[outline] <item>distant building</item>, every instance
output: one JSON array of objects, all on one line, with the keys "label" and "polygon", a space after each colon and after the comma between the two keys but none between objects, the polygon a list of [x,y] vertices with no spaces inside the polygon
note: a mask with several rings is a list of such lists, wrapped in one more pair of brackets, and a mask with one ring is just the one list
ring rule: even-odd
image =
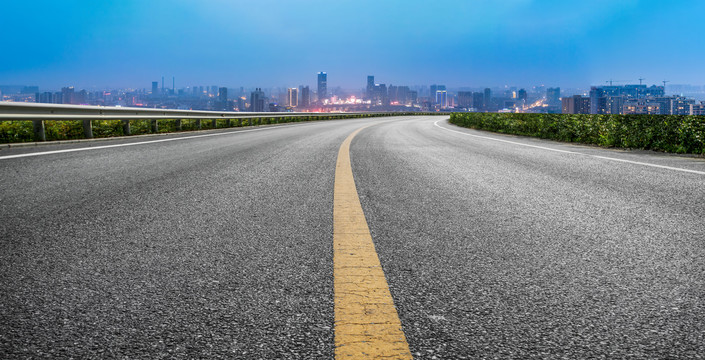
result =
[{"label": "distant building", "polygon": [[472,107],[476,109],[478,111],[483,111],[485,108],[484,98],[484,94],[481,92],[473,92],[472,95]]},{"label": "distant building", "polygon": [[225,111],[232,111],[232,109],[230,105],[229,106],[228,95],[228,91],[227,87],[220,87],[218,91],[218,110]]},{"label": "distant building", "polygon": [[250,112],[265,112],[265,106],[266,100],[264,92],[259,87],[255,91],[251,92],[250,101]]},{"label": "distant building", "polygon": [[469,91],[459,91],[458,94],[458,106],[462,108],[469,108],[473,107],[473,93]]},{"label": "distant building", "polygon": [[485,88],[484,91],[483,97],[484,111],[489,111],[493,110],[493,108],[492,93],[490,88]]},{"label": "distant building", "polygon": [[286,104],[287,106],[296,107],[298,106],[298,88],[288,88],[287,91],[287,99]]},{"label": "distant building", "polygon": [[526,90],[522,88],[518,91],[517,96],[518,100],[522,101],[525,103],[527,102],[528,98],[528,94]]},{"label": "distant building", "polygon": [[373,75],[368,75],[367,78],[366,95],[366,99],[371,100],[374,96],[375,84]]},{"label": "distant building", "polygon": [[430,86],[430,94],[431,100],[434,104],[438,104],[437,100],[436,102],[437,95],[437,91],[446,91],[446,86],[444,85],[440,85],[434,84]]},{"label": "distant building", "polygon": [[159,82],[157,81],[153,81],[152,84],[152,89],[151,91],[152,95],[156,95],[158,94]]},{"label": "distant building", "polygon": [[661,114],[661,103],[653,100],[647,99],[631,99],[624,102],[623,109],[623,114]]},{"label": "distant building", "polygon": [[65,87],[61,89],[62,97],[61,103],[64,104],[73,104],[74,98],[74,87]]},{"label": "distant building", "polygon": [[561,104],[560,95],[560,87],[555,87],[557,88],[548,88],[546,91],[546,96],[547,104],[550,106],[558,106]]},{"label": "distant building", "polygon": [[622,114],[625,97],[621,96],[606,96],[604,102],[604,114]]},{"label": "distant building", "polygon": [[42,93],[36,93],[35,96],[35,102],[40,103],[53,103],[54,101],[53,93],[49,92],[44,92]]},{"label": "distant building", "polygon": [[690,115],[697,115],[701,116],[705,115],[705,102],[701,102],[700,104],[692,104],[691,107]]},{"label": "distant building", "polygon": [[446,108],[448,104],[447,94],[447,90],[436,90],[435,97],[435,104],[439,105],[441,109],[442,108]]},{"label": "distant building", "polygon": [[301,107],[305,108],[309,107],[311,102],[310,99],[310,91],[309,86],[305,86],[301,85],[299,88],[299,107]]},{"label": "distant building", "polygon": [[325,72],[319,72],[317,78],[317,93],[319,102],[323,103],[323,100],[327,98],[327,73]]},{"label": "distant building", "polygon": [[562,97],[562,113],[567,114],[590,114],[590,98],[579,95],[575,95],[571,97]]}]

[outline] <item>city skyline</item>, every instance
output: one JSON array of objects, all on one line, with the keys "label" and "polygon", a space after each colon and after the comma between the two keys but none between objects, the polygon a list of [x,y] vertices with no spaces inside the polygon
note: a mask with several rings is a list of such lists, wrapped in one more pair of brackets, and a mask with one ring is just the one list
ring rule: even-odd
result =
[{"label": "city skyline", "polygon": [[365,1],[334,3],[315,1],[293,4],[267,1],[258,3],[216,1],[198,2],[182,1],[122,2],[118,4],[81,1],[62,3],[40,1],[29,4],[15,2],[3,5],[0,24],[6,35],[22,28],[21,34],[9,36],[4,47],[7,55],[0,59],[0,84],[31,84],[54,89],[71,84],[78,88],[128,88],[158,76],[175,77],[180,87],[197,84],[256,87],[289,87],[301,84],[314,85],[309,76],[324,71],[331,75],[327,88],[360,89],[366,85],[359,80],[370,74],[384,74],[386,84],[446,84],[449,88],[469,86],[535,85],[579,87],[602,84],[611,79],[625,83],[637,83],[640,77],[655,85],[666,79],[673,84],[705,84],[705,75],[698,71],[698,60],[705,52],[696,45],[703,26],[696,17],[705,9],[705,4],[697,1],[658,2],[649,0],[595,1],[588,4],[529,0],[507,0],[499,2],[479,1],[448,1],[432,4],[392,1],[381,4]]}]

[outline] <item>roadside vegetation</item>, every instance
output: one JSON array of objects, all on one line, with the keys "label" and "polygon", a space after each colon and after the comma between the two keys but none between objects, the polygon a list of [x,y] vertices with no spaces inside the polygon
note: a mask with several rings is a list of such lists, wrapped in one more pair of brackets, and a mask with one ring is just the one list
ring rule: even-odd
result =
[{"label": "roadside vegetation", "polygon": [[504,113],[452,113],[449,121],[458,126],[507,134],[529,136],[568,142],[572,142],[610,147],[654,150],[673,153],[705,154],[705,116],[669,115],[593,115],[571,114],[526,114]]},{"label": "roadside vegetation", "polygon": [[[389,116],[418,115],[434,115],[438,113],[361,113],[356,114],[334,115],[288,116],[265,118],[245,118],[217,119],[214,127],[212,118],[200,120],[200,130],[223,128],[277,124],[293,122],[359,118]],[[81,139],[85,138],[83,128],[82,121],[44,121],[46,141]],[[32,121],[0,121],[0,143],[35,142]],[[92,124],[93,138],[124,136],[123,120],[93,120]],[[157,123],[157,133],[167,133],[199,130],[199,121],[194,119],[187,119],[181,120],[181,127],[179,131],[177,119],[159,119]],[[155,133],[152,124],[152,120],[130,120],[130,135],[138,135]]]}]

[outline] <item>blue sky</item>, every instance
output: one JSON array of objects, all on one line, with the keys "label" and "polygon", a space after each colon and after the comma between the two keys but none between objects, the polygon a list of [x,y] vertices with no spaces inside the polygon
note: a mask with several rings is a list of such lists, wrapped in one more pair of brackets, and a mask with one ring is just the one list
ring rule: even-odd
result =
[{"label": "blue sky", "polygon": [[704,85],[705,31],[705,0],[585,0],[498,0],[418,1],[378,0],[368,1],[270,0],[252,1],[200,0],[36,1],[7,1],[0,5],[0,26],[3,36],[0,55],[0,84],[36,84],[45,89],[71,85],[83,88],[128,87],[148,88],[151,81],[176,76],[177,87],[193,85],[256,86],[264,87],[314,85],[317,71],[328,71],[330,87],[363,88],[366,75],[374,74],[378,82],[406,85],[446,84],[451,87],[559,85],[565,87],[580,87],[603,83],[610,78],[635,83],[640,76],[650,84],[666,79],[672,83]]}]

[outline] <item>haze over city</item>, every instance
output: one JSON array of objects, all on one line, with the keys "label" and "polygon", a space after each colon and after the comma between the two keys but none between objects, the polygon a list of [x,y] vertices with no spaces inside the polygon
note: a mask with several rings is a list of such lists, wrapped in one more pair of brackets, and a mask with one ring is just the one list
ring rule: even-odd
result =
[{"label": "haze over city", "polygon": [[143,87],[162,76],[176,77],[178,87],[196,84],[255,87],[313,85],[313,75],[322,70],[329,73],[329,87],[363,89],[365,76],[373,73],[388,83],[413,85],[443,83],[449,87],[518,85],[526,87],[536,85],[578,87],[603,84],[611,79],[631,84],[644,77],[652,85],[668,79],[672,84],[705,84],[705,76],[700,67],[705,48],[699,46],[705,26],[701,19],[705,3],[696,0],[668,1],[643,0],[574,2],[529,0],[412,2],[406,1],[256,1],[195,1],[173,0],[140,1],[133,0],[116,2],[74,1],[6,2],[0,14],[0,26],[5,34],[0,65],[0,84],[25,84],[54,89],[69,85],[87,89]]}]

